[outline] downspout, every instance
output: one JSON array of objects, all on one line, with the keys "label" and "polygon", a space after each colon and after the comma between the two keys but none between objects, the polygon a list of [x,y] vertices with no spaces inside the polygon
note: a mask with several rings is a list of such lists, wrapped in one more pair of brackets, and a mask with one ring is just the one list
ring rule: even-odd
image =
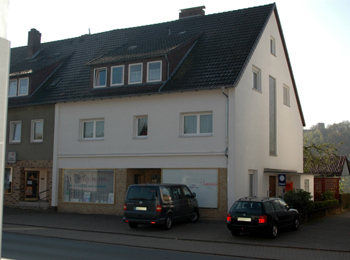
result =
[{"label": "downspout", "polygon": [[229,140],[228,136],[229,124],[229,98],[228,94],[225,93],[225,87],[222,87],[222,93],[226,98],[226,122],[225,139],[225,155],[227,159],[227,165],[228,163],[228,154]]}]

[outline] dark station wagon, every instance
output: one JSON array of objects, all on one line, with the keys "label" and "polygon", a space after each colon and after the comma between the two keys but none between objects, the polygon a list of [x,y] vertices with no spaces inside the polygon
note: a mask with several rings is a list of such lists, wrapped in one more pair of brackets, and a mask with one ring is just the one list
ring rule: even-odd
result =
[{"label": "dark station wagon", "polygon": [[173,221],[186,220],[193,222],[197,222],[199,218],[199,213],[198,204],[195,193],[192,193],[186,185],[180,184],[137,184],[133,185],[130,185],[127,192],[124,207],[124,214],[123,221],[129,224],[130,228],[137,228],[139,224],[159,224],[165,229],[170,229]]},{"label": "dark station wagon", "polygon": [[227,228],[231,231],[232,235],[237,236],[242,232],[249,231],[256,231],[263,232],[271,238],[277,238],[278,230],[284,228],[291,228],[295,230],[299,229],[299,212],[295,209],[290,208],[285,201],[279,198],[268,198],[246,197],[238,200],[233,204],[227,215]]}]

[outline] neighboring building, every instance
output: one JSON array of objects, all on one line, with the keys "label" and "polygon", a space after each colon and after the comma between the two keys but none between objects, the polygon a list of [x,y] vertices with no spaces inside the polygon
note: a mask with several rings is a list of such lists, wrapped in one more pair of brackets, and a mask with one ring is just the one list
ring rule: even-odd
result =
[{"label": "neighboring building", "polygon": [[[27,114],[21,109],[32,109],[37,113],[30,116],[30,120],[45,119],[43,145],[46,139],[46,119],[37,115],[43,111],[49,111],[54,118],[47,126],[53,127],[53,139],[52,172],[47,167],[47,178],[52,177],[52,206],[61,211],[122,215],[125,193],[129,184],[148,182],[185,182],[197,195],[201,209],[201,216],[208,219],[222,219],[235,199],[246,195],[277,196],[283,192],[278,183],[278,174],[286,174],[286,185],[304,189],[313,186],[313,176],[303,174],[303,128],[305,124],[290,63],[275,4],[263,6],[204,16],[204,6],[181,10],[179,20],[164,23],[119,30],[41,44],[32,64],[25,57],[26,47],[12,49],[12,56],[25,63],[24,69],[31,72],[25,75],[31,83],[37,72],[43,78],[36,90],[25,96],[9,98],[9,114]],[[45,74],[29,66],[44,60],[50,73]],[[43,160],[48,163],[51,159],[39,154],[32,160]],[[22,70],[12,69],[16,64],[14,58],[11,62],[11,75]],[[29,128],[22,125],[22,135],[29,136]],[[26,120],[20,116],[11,116],[13,121]],[[33,154],[37,148],[31,144],[29,148]]]}]

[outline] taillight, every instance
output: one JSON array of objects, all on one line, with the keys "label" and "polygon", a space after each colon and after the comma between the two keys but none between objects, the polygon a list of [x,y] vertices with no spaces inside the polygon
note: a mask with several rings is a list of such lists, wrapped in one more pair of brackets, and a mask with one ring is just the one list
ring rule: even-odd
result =
[{"label": "taillight", "polygon": [[157,205],[156,208],[156,212],[161,212],[162,210],[162,206],[161,205]]},{"label": "taillight", "polygon": [[227,222],[231,222],[232,218],[231,214],[228,213],[227,216]]},{"label": "taillight", "polygon": [[264,216],[260,216],[259,219],[259,224],[263,224],[267,222],[267,217],[265,214]]},{"label": "taillight", "polygon": [[124,205],[124,211],[128,210],[127,209],[127,205],[125,203]]}]

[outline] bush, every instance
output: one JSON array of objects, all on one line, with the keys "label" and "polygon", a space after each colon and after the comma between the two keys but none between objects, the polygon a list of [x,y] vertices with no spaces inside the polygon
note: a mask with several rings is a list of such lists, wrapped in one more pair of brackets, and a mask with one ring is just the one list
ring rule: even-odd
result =
[{"label": "bush", "polygon": [[314,202],[310,199],[312,199],[311,193],[305,191],[300,189],[294,189],[290,191],[289,191],[284,194],[284,199],[287,203],[287,204],[293,208],[298,210],[301,213],[306,213],[314,209]]},{"label": "bush", "polygon": [[333,199],[331,200],[318,201],[314,202],[315,209],[323,208],[335,205],[338,205],[339,204],[339,200]]},{"label": "bush", "polygon": [[321,200],[324,201],[332,200],[336,199],[334,197],[334,192],[330,190],[329,190],[325,191],[325,192],[321,194]]}]

